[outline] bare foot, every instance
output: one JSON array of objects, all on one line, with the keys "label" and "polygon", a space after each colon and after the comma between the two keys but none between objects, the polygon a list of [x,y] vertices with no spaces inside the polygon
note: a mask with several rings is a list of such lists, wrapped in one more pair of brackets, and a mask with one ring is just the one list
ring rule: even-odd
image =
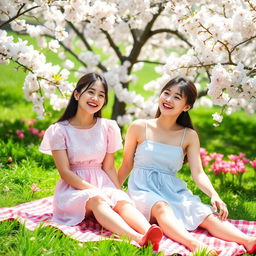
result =
[{"label": "bare foot", "polygon": [[256,237],[250,237],[250,238],[247,244],[245,245],[244,245],[246,249],[248,252],[248,253],[252,253],[251,254],[256,252]]},{"label": "bare foot", "polygon": [[189,248],[191,252],[195,252],[200,250],[204,248],[208,248],[206,247],[208,246],[196,240],[195,241],[191,241],[190,245],[187,247]]}]

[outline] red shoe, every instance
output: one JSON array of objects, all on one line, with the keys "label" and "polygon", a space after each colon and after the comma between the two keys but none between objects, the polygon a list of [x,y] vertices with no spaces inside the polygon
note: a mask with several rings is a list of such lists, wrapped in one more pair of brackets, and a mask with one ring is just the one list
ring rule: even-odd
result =
[{"label": "red shoe", "polygon": [[256,243],[252,248],[253,249],[246,251],[250,254],[252,254],[256,252]]},{"label": "red shoe", "polygon": [[148,229],[148,230],[146,234],[144,235],[142,239],[139,243],[139,245],[143,247],[144,246],[148,246],[150,244],[154,245],[153,246],[153,250],[157,251],[159,247],[159,244],[162,238],[163,234],[161,228],[154,224]]}]

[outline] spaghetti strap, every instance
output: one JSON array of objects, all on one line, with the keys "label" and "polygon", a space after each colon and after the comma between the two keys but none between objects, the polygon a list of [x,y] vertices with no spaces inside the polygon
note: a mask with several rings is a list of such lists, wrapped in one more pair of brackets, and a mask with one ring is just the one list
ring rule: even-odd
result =
[{"label": "spaghetti strap", "polygon": [[183,130],[183,133],[180,145],[181,147],[183,144],[186,132],[186,126]]},{"label": "spaghetti strap", "polygon": [[147,140],[147,120],[145,120],[145,140]]}]

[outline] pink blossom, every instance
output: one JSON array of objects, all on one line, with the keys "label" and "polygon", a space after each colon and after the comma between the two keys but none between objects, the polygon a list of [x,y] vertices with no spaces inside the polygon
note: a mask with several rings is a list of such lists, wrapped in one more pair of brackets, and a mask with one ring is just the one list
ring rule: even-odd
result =
[{"label": "pink blossom", "polygon": [[232,161],[237,162],[235,161],[239,160],[239,156],[231,154],[231,155],[228,156],[228,158]]},{"label": "pink blossom", "polygon": [[30,119],[32,120],[28,121],[28,126],[33,126],[36,121],[35,119]]},{"label": "pink blossom", "polygon": [[9,163],[13,162],[13,158],[12,157],[8,157],[7,162]]},{"label": "pink blossom", "polygon": [[205,168],[212,159],[208,156],[208,153],[205,148],[200,148],[200,154],[202,162],[202,164]]},{"label": "pink blossom", "polygon": [[236,161],[238,162],[231,162],[230,166],[231,166],[230,172],[234,174],[243,173],[245,172],[245,164],[240,160]]},{"label": "pink blossom", "polygon": [[250,162],[251,166],[253,167],[256,172],[256,159],[251,161]]},{"label": "pink blossom", "polygon": [[239,153],[239,157],[242,158],[246,157],[245,156],[245,154],[243,153]]},{"label": "pink blossom", "polygon": [[222,159],[224,155],[222,154],[221,154],[214,152],[215,153],[211,153],[210,156],[212,160],[216,160],[217,161],[222,160]]},{"label": "pink blossom", "polygon": [[35,135],[38,135],[39,134],[39,130],[36,128],[30,127],[32,128],[28,128],[28,131]]},{"label": "pink blossom", "polygon": [[23,131],[21,130],[16,130],[16,134],[19,135],[21,133],[23,133]]},{"label": "pink blossom", "polygon": [[45,133],[45,130],[41,130],[39,134],[38,132],[38,137],[43,137]]},{"label": "pink blossom", "polygon": [[214,171],[215,174],[218,175],[222,172],[227,172],[228,168],[227,161],[221,160],[220,159],[212,163],[209,169],[209,171]]},{"label": "pink blossom", "polygon": [[206,156],[202,158],[202,164],[205,168],[212,159],[208,156]]},{"label": "pink blossom", "polygon": [[239,160],[236,164],[237,172],[239,173],[243,173],[246,171],[245,167],[246,169],[245,163],[243,161]]},{"label": "pink blossom", "polygon": [[245,158],[240,159],[242,160],[244,164],[246,164],[250,162],[250,160],[244,157]]},{"label": "pink blossom", "polygon": [[217,160],[211,165],[209,170],[212,171],[214,171],[215,174],[218,175],[222,172],[225,173],[230,173],[234,174],[243,173],[246,171],[246,167],[243,161],[242,160],[234,161]]},{"label": "pink blossom", "polygon": [[33,183],[31,187],[31,190],[34,192],[41,191],[41,189],[36,186],[37,185]]},{"label": "pink blossom", "polygon": [[249,163],[250,160],[246,158],[245,159],[245,154],[243,153],[239,153],[239,155],[232,155],[232,154],[227,157],[232,161],[236,162],[239,161],[243,161],[244,164]]},{"label": "pink blossom", "polygon": [[17,134],[19,139],[23,139],[25,137],[23,131],[21,130],[16,130],[16,134]]},{"label": "pink blossom", "polygon": [[23,139],[25,137],[23,133],[22,133],[18,135],[19,139]]},{"label": "pink blossom", "polygon": [[206,150],[206,149],[201,147],[200,150],[200,155],[202,156],[203,155],[204,156],[208,154]]}]

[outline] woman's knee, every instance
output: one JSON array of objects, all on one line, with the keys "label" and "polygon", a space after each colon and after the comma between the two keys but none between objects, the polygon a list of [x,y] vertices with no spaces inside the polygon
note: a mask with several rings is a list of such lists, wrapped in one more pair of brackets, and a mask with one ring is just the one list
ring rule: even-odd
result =
[{"label": "woman's knee", "polygon": [[116,204],[114,208],[115,211],[118,212],[119,212],[131,207],[132,205],[131,203],[125,200],[119,200]]},{"label": "woman's knee", "polygon": [[91,198],[90,198],[87,203],[88,207],[89,208],[93,210],[94,208],[107,203],[106,202],[101,196],[96,196]]},{"label": "woman's knee", "polygon": [[155,216],[165,212],[168,208],[170,208],[169,204],[163,201],[159,201],[153,205],[152,210],[152,212],[151,210],[153,216]]},{"label": "woman's knee", "polygon": [[208,227],[213,225],[216,224],[216,221],[219,221],[217,216],[216,215],[212,213],[213,214],[209,214],[200,225],[200,227],[204,228],[208,228]]}]

